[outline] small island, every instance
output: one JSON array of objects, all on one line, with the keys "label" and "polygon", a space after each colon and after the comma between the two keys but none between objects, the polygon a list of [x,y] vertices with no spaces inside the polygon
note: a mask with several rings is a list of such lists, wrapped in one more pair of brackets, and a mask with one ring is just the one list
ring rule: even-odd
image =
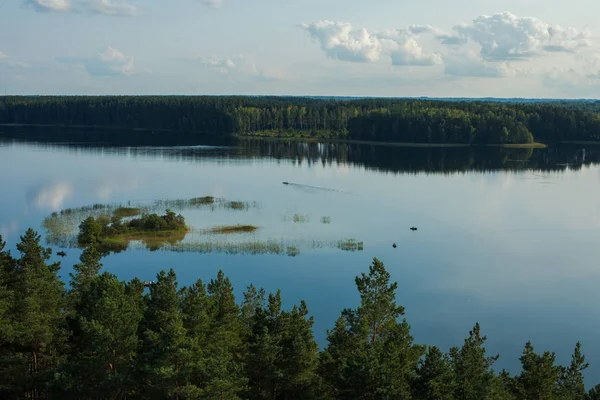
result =
[{"label": "small island", "polygon": [[189,229],[183,216],[167,209],[165,215],[159,215],[155,213],[145,214],[127,221],[123,221],[122,213],[120,208],[113,212],[112,217],[102,215],[96,218],[91,216],[85,219],[79,226],[79,233],[77,237],[77,243],[80,247],[97,246],[106,251],[116,251],[127,248],[130,241],[143,241],[150,249],[156,248],[165,243],[174,243],[182,240]]}]

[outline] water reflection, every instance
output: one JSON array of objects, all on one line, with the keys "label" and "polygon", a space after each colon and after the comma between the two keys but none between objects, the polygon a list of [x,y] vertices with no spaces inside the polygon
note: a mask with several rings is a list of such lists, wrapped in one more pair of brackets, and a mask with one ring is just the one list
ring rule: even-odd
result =
[{"label": "water reflection", "polygon": [[[37,136],[28,131],[27,136],[33,136],[38,141],[33,145],[40,148],[63,148],[71,154],[119,155],[140,159],[146,158],[179,161],[204,162],[208,159],[221,159],[225,163],[236,161],[249,161],[267,158],[277,161],[281,160],[292,161],[299,165],[346,166],[361,167],[369,170],[397,174],[435,173],[450,174],[472,171],[484,172],[532,170],[554,172],[573,170],[600,163],[600,147],[575,145],[554,145],[544,149],[530,149],[487,147],[435,147],[431,148],[337,143],[306,143],[290,140],[228,139],[209,137],[186,137],[174,135],[166,141],[146,132],[123,132],[98,135],[92,132],[78,135],[66,133],[60,137],[68,142],[50,141],[47,135]],[[6,131],[0,133],[0,138],[5,144],[19,140],[20,135]],[[210,145],[198,145],[199,141]]]}]

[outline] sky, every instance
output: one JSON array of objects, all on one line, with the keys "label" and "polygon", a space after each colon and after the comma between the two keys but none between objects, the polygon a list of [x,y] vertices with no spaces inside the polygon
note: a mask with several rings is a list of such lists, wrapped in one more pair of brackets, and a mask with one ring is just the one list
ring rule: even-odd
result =
[{"label": "sky", "polygon": [[169,94],[202,95],[213,94],[430,97],[599,98],[600,91],[600,1],[596,0],[419,0],[0,0],[0,93],[36,95],[57,94]]}]

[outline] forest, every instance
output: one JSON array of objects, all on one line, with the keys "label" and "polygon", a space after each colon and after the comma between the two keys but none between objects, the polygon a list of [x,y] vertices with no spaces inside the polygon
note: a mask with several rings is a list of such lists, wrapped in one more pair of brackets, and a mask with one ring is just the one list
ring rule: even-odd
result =
[{"label": "forest", "polygon": [[529,144],[535,142],[600,141],[600,105],[587,102],[526,102],[456,101],[404,99],[352,99],[288,97],[208,96],[5,96],[0,99],[0,124],[103,129],[128,129],[140,136],[139,130],[146,130],[148,136],[161,136],[168,138],[174,134],[188,138],[209,135],[224,137],[236,135],[328,138],[332,139],[433,144],[447,143],[468,145],[487,144]]},{"label": "forest", "polygon": [[446,352],[438,348],[415,343],[402,306],[395,300],[398,287],[379,259],[374,259],[367,272],[354,279],[361,304],[344,310],[328,332],[326,346],[320,350],[314,339],[313,320],[305,302],[284,310],[281,292],[269,293],[250,284],[240,300],[236,300],[231,282],[221,270],[210,282],[198,281],[191,286],[179,287],[174,270],[161,271],[149,286],[137,278],[125,283],[115,275],[102,271],[101,255],[92,236],[71,274],[68,287],[59,275],[61,264],[51,261],[52,250],[43,246],[40,235],[30,228],[20,238],[15,256],[6,249],[6,244],[0,237],[0,398],[5,399],[403,399],[430,400],[600,400],[600,385],[586,391],[583,373],[589,367],[580,344],[576,342],[569,365],[557,365],[554,352],[538,352],[531,343],[526,343],[520,358],[522,368],[518,375],[492,369],[499,355],[486,352],[486,337],[477,323],[462,343]]}]

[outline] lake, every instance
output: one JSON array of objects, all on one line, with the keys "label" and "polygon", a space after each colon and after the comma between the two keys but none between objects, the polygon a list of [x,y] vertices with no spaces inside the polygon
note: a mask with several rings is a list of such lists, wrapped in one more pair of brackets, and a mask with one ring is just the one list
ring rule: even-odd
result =
[{"label": "lake", "polygon": [[[399,286],[396,300],[406,307],[406,315],[417,342],[437,345],[444,349],[461,344],[477,320],[488,337],[488,352],[502,355],[494,368],[519,371],[518,358],[527,339],[539,350],[556,350],[558,362],[567,364],[576,341],[580,340],[592,367],[586,372],[588,385],[600,382],[600,268],[599,260],[600,226],[600,148],[567,146],[540,149],[462,148],[416,148],[246,140],[184,142],[176,146],[161,146],[154,142],[135,147],[115,144],[24,142],[10,135],[0,141],[0,232],[13,251],[19,235],[29,226],[43,232],[42,221],[53,212],[95,204],[149,204],[159,199],[171,200],[210,196],[249,203],[248,209],[206,208],[180,209],[194,229],[183,242],[190,243],[209,240],[223,244],[202,252],[149,251],[139,244],[103,259],[104,269],[126,280],[136,277],[151,281],[160,269],[175,268],[180,285],[213,278],[220,268],[231,278],[239,297],[250,282],[271,292],[281,288],[285,307],[305,299],[314,318],[317,342],[323,347],[326,333],[343,308],[355,307],[359,301],[353,277],[367,271],[373,256],[382,260]],[[283,248],[298,248],[297,256],[226,251],[226,243],[270,241],[281,241]],[[238,237],[205,238],[202,229],[237,223],[260,226],[258,231]],[[66,278],[81,252],[70,247],[63,261],[62,278]],[[363,242],[362,251],[343,251],[337,245],[348,238]]]}]

